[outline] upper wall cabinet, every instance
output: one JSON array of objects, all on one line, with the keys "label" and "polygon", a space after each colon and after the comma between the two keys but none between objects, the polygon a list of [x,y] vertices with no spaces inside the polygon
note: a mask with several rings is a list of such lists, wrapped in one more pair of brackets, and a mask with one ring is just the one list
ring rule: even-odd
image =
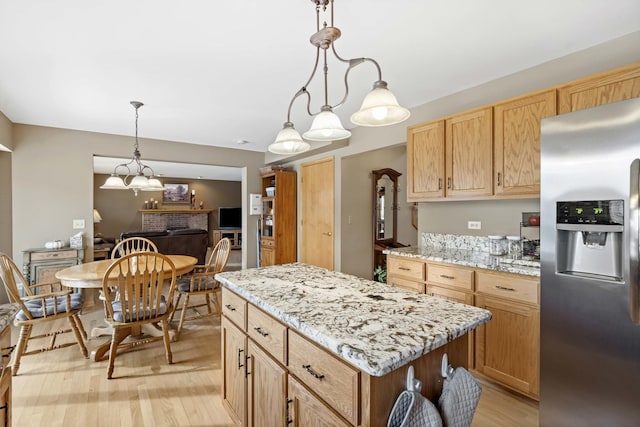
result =
[{"label": "upper wall cabinet", "polygon": [[445,136],[445,142],[446,152],[445,157],[446,197],[467,197],[490,196],[493,190],[492,185],[492,107],[488,107],[461,113],[446,119]]},{"label": "upper wall cabinet", "polygon": [[531,195],[538,196],[540,192],[540,125],[541,119],[556,115],[556,90],[548,90],[547,91],[506,101],[494,106],[494,195]]},{"label": "upper wall cabinet", "polygon": [[631,65],[571,82],[558,88],[558,113],[562,114],[633,98],[640,97],[640,63],[631,64]]},{"label": "upper wall cabinet", "polygon": [[409,127],[407,134],[407,176],[407,201],[420,201],[426,199],[444,197],[445,163],[445,143],[444,136],[445,120],[441,120]]}]

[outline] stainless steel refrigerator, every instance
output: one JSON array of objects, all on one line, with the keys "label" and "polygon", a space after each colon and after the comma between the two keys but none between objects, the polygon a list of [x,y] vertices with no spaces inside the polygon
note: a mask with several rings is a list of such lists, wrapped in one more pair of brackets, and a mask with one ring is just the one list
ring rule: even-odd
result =
[{"label": "stainless steel refrigerator", "polygon": [[640,338],[639,241],[640,99],[633,99],[542,120],[541,132],[541,295],[540,426],[640,426]]}]

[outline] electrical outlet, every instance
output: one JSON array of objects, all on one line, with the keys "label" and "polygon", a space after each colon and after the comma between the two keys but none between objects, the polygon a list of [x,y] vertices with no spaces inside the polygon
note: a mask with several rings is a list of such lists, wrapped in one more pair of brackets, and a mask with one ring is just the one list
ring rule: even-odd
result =
[{"label": "electrical outlet", "polygon": [[468,229],[480,230],[481,228],[481,222],[479,221],[468,221]]},{"label": "electrical outlet", "polygon": [[85,227],[85,220],[83,219],[74,219],[73,222],[73,229],[84,229]]}]

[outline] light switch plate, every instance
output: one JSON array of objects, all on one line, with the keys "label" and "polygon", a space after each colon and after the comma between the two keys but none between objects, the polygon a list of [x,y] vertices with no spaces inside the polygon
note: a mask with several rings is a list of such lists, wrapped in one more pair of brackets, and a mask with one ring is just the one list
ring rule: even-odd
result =
[{"label": "light switch plate", "polygon": [[73,222],[73,229],[84,229],[85,227],[85,220],[83,219],[74,219]]}]

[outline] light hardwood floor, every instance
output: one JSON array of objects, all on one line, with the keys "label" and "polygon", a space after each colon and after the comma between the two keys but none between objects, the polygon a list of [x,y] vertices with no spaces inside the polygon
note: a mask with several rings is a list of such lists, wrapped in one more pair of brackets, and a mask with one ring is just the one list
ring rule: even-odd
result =
[{"label": "light hardwood floor", "polygon": [[[161,341],[120,353],[115,363],[114,379],[106,380],[107,361],[93,362],[83,357],[76,346],[22,358],[19,375],[13,378],[13,426],[184,426],[231,427],[232,423],[223,408],[221,399],[220,320],[210,317],[187,323],[178,342],[172,343],[174,365],[167,365]],[[483,390],[479,406],[474,417],[473,427],[496,426],[538,426],[537,403],[510,393],[482,380]],[[102,325],[102,310],[98,308],[81,315],[87,332],[94,326]],[[101,337],[87,341],[90,350],[109,338]],[[12,332],[15,343],[18,331],[14,328]]]}]

